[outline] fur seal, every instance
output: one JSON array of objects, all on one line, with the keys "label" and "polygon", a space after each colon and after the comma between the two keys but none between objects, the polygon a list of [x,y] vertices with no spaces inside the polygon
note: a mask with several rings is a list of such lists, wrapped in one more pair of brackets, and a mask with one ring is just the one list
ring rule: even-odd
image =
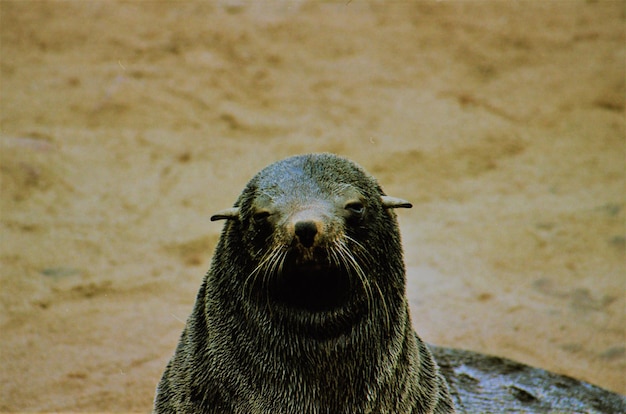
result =
[{"label": "fur seal", "polygon": [[376,180],[353,162],[332,154],[309,154],[291,157],[269,165],[252,178],[232,208],[216,213],[210,220],[226,220],[210,269],[204,279],[174,355],[168,364],[157,389],[153,413],[272,413],[276,414],[447,413],[455,412],[446,382],[428,348],[413,331],[405,289],[405,269],[398,225],[393,208],[411,208],[410,202],[385,195]]}]

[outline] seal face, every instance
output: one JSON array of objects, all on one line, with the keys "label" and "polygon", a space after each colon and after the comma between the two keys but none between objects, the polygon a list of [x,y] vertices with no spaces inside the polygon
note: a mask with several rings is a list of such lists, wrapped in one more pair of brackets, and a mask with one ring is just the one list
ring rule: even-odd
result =
[{"label": "seal face", "polygon": [[[364,197],[353,184],[326,181],[326,177],[320,176],[321,180],[316,182],[305,176],[306,172],[301,165],[294,165],[297,159],[285,164],[283,169],[271,169],[258,177],[241,203],[242,223],[245,227],[243,241],[247,251],[251,251],[259,263],[251,272],[246,283],[250,292],[258,292],[261,303],[290,308],[288,312],[318,312],[323,313],[343,308],[358,298],[367,282],[355,254],[367,260],[367,252],[356,241],[364,230],[359,228],[366,216]],[[281,186],[274,185],[280,179]],[[291,175],[292,180],[284,180]]]},{"label": "seal face", "polygon": [[315,313],[322,317],[332,311],[346,310],[350,305],[357,305],[359,301],[371,300],[372,284],[365,274],[361,264],[372,261],[371,253],[358,241],[368,238],[368,228],[364,224],[380,205],[367,205],[365,194],[372,189],[355,179],[339,182],[328,169],[321,169],[317,163],[306,163],[307,158],[293,158],[263,171],[252,182],[244,192],[240,205],[244,245],[246,250],[253,253],[255,269],[251,270],[246,283],[248,292],[258,292],[261,303],[280,308],[292,314],[301,312],[303,317]]},{"label": "seal face", "polygon": [[412,207],[407,201],[385,195],[375,179],[351,161],[331,154],[309,154],[285,159],[263,169],[248,183],[233,208],[217,212],[210,220],[227,220],[212,262],[174,356],[168,365],[157,390],[154,412],[225,413],[370,413],[453,412],[446,385],[429,351],[412,330],[405,293],[405,276],[399,232],[393,208]]}]

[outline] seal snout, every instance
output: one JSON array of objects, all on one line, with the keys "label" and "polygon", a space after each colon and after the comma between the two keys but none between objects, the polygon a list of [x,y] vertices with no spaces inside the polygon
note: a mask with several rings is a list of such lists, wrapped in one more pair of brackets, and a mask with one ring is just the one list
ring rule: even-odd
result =
[{"label": "seal snout", "polygon": [[315,240],[318,230],[316,222],[312,220],[305,220],[296,222],[294,228],[295,235],[301,245],[306,248],[311,248],[314,244]]},{"label": "seal snout", "polygon": [[318,247],[323,244],[326,237],[326,229],[328,224],[329,218],[324,206],[312,204],[297,212],[292,215],[287,220],[285,229],[292,245],[302,251],[311,251],[311,248]]}]

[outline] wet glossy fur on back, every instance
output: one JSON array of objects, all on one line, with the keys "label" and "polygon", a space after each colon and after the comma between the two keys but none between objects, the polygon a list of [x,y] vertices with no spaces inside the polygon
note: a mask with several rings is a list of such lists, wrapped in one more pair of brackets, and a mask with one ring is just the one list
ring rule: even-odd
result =
[{"label": "wet glossy fur on back", "polygon": [[447,413],[453,411],[445,382],[429,351],[412,330],[405,290],[405,274],[399,232],[393,208],[410,206],[409,202],[385,196],[375,180],[351,161],[329,154],[314,154],[289,158],[266,167],[249,182],[233,208],[217,213],[212,219],[227,219],[209,271],[204,280],[174,356],[169,363],[158,387],[154,408],[154,413],[274,413],[279,414],[350,413]]}]

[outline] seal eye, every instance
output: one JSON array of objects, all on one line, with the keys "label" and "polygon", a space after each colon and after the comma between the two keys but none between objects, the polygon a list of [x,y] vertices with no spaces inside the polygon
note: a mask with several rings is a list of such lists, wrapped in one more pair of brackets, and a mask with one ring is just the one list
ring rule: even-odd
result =
[{"label": "seal eye", "polygon": [[253,214],[253,220],[256,222],[262,222],[266,220],[271,214],[270,212],[265,210],[260,210],[262,211],[258,211]]},{"label": "seal eye", "polygon": [[351,202],[350,202],[345,205],[345,209],[349,211],[351,213],[355,215],[363,215],[364,211],[365,211],[365,207],[363,203],[359,201],[353,201]]}]

